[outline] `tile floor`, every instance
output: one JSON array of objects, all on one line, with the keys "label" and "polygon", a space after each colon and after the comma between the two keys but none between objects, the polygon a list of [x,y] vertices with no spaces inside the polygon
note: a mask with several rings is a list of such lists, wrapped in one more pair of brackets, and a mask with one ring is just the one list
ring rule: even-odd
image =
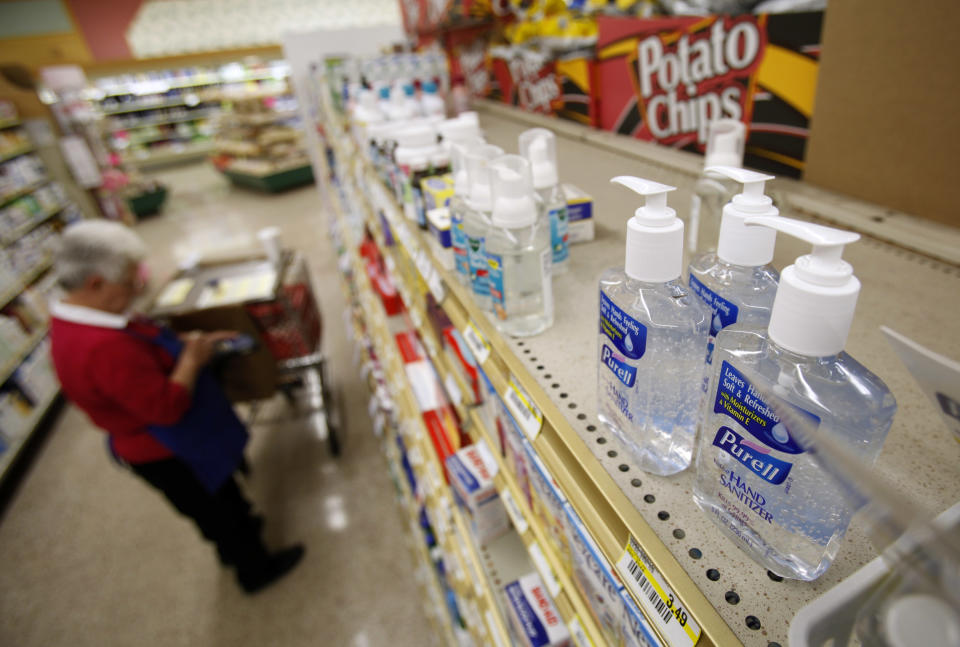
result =
[{"label": "tile floor", "polygon": [[288,577],[256,597],[244,596],[190,523],[177,516],[150,488],[115,465],[107,457],[103,438],[77,409],[65,406],[0,520],[0,644],[22,647],[139,645],[232,647],[251,645],[378,647],[419,647],[435,643],[413,569],[393,489],[366,413],[366,392],[353,365],[341,315],[342,297],[316,188],[312,186],[271,197],[232,187],[204,163],[157,173],[172,189],[163,214],[143,221],[136,229],[150,246],[155,275],[164,276],[199,243],[222,242],[269,225],[279,226],[285,242],[308,254],[325,319],[325,344],[331,363],[331,382],[339,387],[346,416],[343,457],[334,460],[324,442],[302,421],[269,422],[288,414],[281,397],[267,407],[252,430],[250,454],[253,470],[248,492],[267,518],[266,538],[273,547],[300,541],[308,547],[304,562]]}]

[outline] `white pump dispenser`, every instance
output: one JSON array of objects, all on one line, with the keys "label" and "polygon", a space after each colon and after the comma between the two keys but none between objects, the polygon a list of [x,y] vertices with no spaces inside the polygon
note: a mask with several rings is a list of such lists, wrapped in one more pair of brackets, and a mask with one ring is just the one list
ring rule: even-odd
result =
[{"label": "white pump dispenser", "polygon": [[503,333],[517,337],[538,334],[553,324],[553,309],[549,225],[545,219],[539,218],[540,206],[535,196],[529,162],[519,155],[503,155],[489,164],[493,194],[491,224],[485,243],[489,272],[489,292],[496,325]]},{"label": "white pump dispenser", "polygon": [[[831,565],[854,511],[838,486],[809,455],[809,447],[795,441],[787,422],[776,414],[787,407],[810,424],[814,438],[827,435],[870,464],[877,458],[895,415],[896,403],[886,384],[844,351],[861,285],[842,256],[844,246],[858,240],[859,234],[776,216],[755,216],[744,219],[747,229],[761,226],[793,235],[812,244],[814,250],[783,270],[767,329],[736,324],[725,329],[716,339],[711,379],[702,415],[694,499],[718,528],[762,566],[782,576],[804,580],[815,580]],[[751,493],[749,498],[726,496],[728,489]]]},{"label": "white pump dispenser", "polygon": [[719,119],[709,123],[708,128],[704,169],[694,187],[694,192],[689,211],[685,218],[687,229],[687,251],[691,255],[715,250],[722,209],[730,200],[737,188],[730,178],[710,170],[714,166],[742,167],[746,134],[746,130],[743,123],[735,119]]},{"label": "white pump dispenser", "polygon": [[550,227],[553,269],[554,275],[566,272],[569,258],[569,240],[566,198],[559,183],[556,156],[556,140],[553,132],[544,128],[532,128],[520,134],[519,141],[520,153],[530,162],[534,185],[543,208],[543,214],[548,220]]},{"label": "white pump dispenser", "polygon": [[611,179],[646,197],[646,204],[637,210],[628,223],[624,268],[611,268],[600,275],[599,318],[598,418],[614,433],[642,470],[661,475],[668,475],[684,470],[691,461],[696,432],[697,413],[703,392],[702,379],[709,327],[709,313],[678,280],[682,271],[683,224],[667,204],[666,195],[673,187],[628,176],[619,176]]},{"label": "white pump dispenser", "polygon": [[836,355],[844,349],[851,326],[860,289],[860,281],[854,276],[852,266],[841,258],[844,246],[859,240],[859,234],[792,219],[777,217],[758,216],[745,219],[748,226],[761,225],[772,230],[783,232],[812,244],[812,253],[800,257],[783,271],[769,326],[770,339],[787,350],[810,357],[824,357]]},{"label": "white pump dispenser", "polygon": [[470,187],[466,165],[466,155],[474,148],[483,144],[483,139],[476,137],[449,143],[452,173],[454,180],[454,192],[449,204],[451,223],[451,242],[457,278],[466,285],[470,286],[470,273],[466,234],[463,225],[468,210],[467,197]]},{"label": "white pump dispenser", "polygon": [[676,190],[674,187],[629,176],[617,176],[610,181],[622,185],[647,198],[645,205],[637,209],[628,223],[625,263],[625,272],[631,278],[642,282],[661,283],[678,279],[682,272],[683,235],[684,225],[676,216],[676,212],[667,205],[666,193]]},{"label": "white pump dispenser", "polygon": [[693,259],[688,268],[690,289],[712,310],[711,338],[706,357],[706,363],[711,365],[715,337],[724,328],[735,323],[766,327],[769,321],[780,275],[770,263],[773,257],[777,234],[774,230],[758,227],[749,227],[744,224],[747,218],[758,216],[778,217],[778,211],[764,192],[764,185],[772,176],[734,167],[716,166],[707,169],[710,173],[743,183],[743,191],[733,197],[723,209],[718,244],[715,252],[702,253]]},{"label": "white pump dispenser", "polygon": [[485,248],[485,239],[491,225],[490,216],[493,206],[490,180],[489,163],[504,154],[502,149],[492,145],[484,145],[473,148],[465,155],[466,169],[469,186],[469,192],[466,198],[467,209],[463,219],[463,229],[466,239],[470,279],[474,299],[483,310],[490,310],[489,272]]}]

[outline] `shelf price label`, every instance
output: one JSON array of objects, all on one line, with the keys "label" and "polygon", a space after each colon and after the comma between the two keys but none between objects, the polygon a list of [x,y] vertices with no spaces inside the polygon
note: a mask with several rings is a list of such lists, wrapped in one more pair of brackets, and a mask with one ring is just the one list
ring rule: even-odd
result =
[{"label": "shelf price label", "polygon": [[574,643],[578,647],[595,647],[593,643],[588,636],[581,623],[579,616],[575,615],[568,624],[568,628]]},{"label": "shelf price label", "polygon": [[511,376],[510,382],[503,394],[503,399],[509,411],[520,428],[531,442],[535,440],[541,431],[543,423],[543,415],[515,379]]},{"label": "shelf price label", "polygon": [[482,365],[490,355],[490,347],[484,339],[473,323],[468,323],[462,331],[462,335],[467,345],[478,365]]},{"label": "shelf price label", "polygon": [[535,540],[528,548],[528,552],[549,593],[555,600],[562,588],[543,552],[539,544]]},{"label": "shelf price label", "polygon": [[523,535],[529,527],[527,522],[522,512],[513,497],[511,491],[504,488],[500,495],[501,499],[514,527],[519,535]]},{"label": "shelf price label", "polygon": [[659,632],[667,641],[670,647],[693,647],[699,640],[702,630],[690,615],[653,565],[651,560],[632,536],[628,540],[623,554],[617,563],[617,571],[633,596],[640,604],[645,616],[656,625]]}]

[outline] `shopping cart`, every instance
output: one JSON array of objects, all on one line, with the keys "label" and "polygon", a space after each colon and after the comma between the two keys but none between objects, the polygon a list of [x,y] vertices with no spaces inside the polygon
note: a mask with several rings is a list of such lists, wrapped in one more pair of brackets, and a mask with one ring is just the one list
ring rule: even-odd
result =
[{"label": "shopping cart", "polygon": [[305,257],[297,252],[285,251],[281,260],[279,285],[272,300],[246,304],[246,310],[260,335],[260,339],[276,360],[278,373],[277,387],[285,396],[292,407],[304,407],[318,430],[325,429],[330,450],[335,456],[340,454],[339,423],[339,409],[327,375],[327,364],[321,348],[322,336],[322,321]]},{"label": "shopping cart", "polygon": [[[275,263],[262,259],[247,259],[199,266],[179,273],[160,294],[152,312],[154,317],[165,319],[178,331],[230,329],[257,339],[256,350],[249,355],[225,358],[220,373],[226,393],[235,402],[245,404],[247,425],[256,424],[263,405],[279,391],[284,395],[296,418],[306,417],[318,437],[325,438],[332,453],[340,455],[341,410],[337,391],[329,386],[326,359],[322,351],[322,319],[305,258],[300,252],[284,250]],[[164,295],[170,292],[178,293],[174,303],[164,303]],[[183,290],[177,292],[178,282]]]}]

